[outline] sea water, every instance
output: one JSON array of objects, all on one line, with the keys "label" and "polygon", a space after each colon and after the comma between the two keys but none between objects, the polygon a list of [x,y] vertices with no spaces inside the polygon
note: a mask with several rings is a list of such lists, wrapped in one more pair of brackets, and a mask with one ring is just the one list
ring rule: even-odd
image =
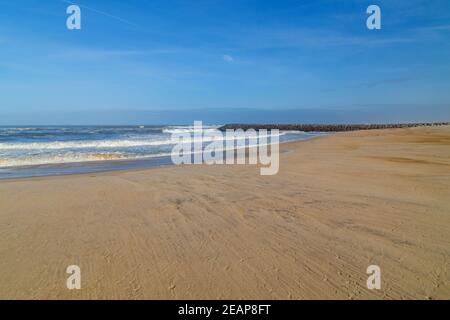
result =
[{"label": "sea water", "polygon": [[[172,137],[172,133],[194,133],[194,126],[166,125],[140,125],[138,126],[19,126],[0,127],[0,178],[11,178],[93,172],[135,168],[141,168],[171,164],[170,153],[176,142]],[[280,131],[280,142],[302,140],[317,136],[322,133],[307,133],[299,131]],[[204,131],[218,129],[219,125],[202,126]]]}]

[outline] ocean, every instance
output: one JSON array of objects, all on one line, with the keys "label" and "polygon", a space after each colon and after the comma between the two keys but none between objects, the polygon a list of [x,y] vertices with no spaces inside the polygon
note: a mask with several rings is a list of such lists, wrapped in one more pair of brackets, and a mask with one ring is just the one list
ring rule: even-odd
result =
[{"label": "ocean", "polygon": [[[171,137],[172,133],[194,133],[194,127],[190,126],[167,125],[163,126],[147,125],[141,126],[16,126],[0,127],[0,179],[9,178],[55,175],[150,167],[171,164],[170,154],[175,142]],[[307,133],[299,131],[281,131],[279,138],[280,142],[309,139],[323,133]],[[203,126],[204,131],[218,129],[219,125]]]}]

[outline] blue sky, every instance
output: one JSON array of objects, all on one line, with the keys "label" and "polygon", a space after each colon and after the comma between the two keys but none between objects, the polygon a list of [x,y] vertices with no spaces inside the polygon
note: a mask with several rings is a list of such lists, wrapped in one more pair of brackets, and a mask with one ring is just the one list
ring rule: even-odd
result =
[{"label": "blue sky", "polygon": [[[86,124],[181,123],[202,120],[209,122],[347,122],[450,121],[450,4],[449,0],[345,1],[320,0],[296,1],[233,0],[153,1],[84,0],[78,1],[44,0],[0,0],[0,125],[19,124]],[[66,9],[70,2],[81,6],[82,30],[66,29]],[[368,30],[366,26],[366,8],[371,4],[380,5],[382,14],[382,30]]]}]

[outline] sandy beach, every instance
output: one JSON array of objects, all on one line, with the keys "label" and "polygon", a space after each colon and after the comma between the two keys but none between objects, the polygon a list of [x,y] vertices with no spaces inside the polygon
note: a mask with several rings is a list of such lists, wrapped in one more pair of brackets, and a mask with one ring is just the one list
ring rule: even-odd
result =
[{"label": "sandy beach", "polygon": [[[257,165],[195,165],[65,176],[0,181],[0,299],[450,299],[450,126],[346,132],[304,141],[283,144],[280,148],[280,170],[276,176],[261,176]],[[66,285],[66,267],[75,264],[81,267],[81,290],[67,290]],[[368,290],[366,268],[373,263],[381,268],[381,290]]]}]

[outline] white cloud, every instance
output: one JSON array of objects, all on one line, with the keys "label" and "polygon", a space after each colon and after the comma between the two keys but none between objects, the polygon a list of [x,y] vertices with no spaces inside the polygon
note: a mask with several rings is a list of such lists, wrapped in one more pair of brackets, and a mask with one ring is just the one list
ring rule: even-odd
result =
[{"label": "white cloud", "polygon": [[224,61],[230,63],[234,61],[233,57],[229,55],[223,55],[223,57]]}]

